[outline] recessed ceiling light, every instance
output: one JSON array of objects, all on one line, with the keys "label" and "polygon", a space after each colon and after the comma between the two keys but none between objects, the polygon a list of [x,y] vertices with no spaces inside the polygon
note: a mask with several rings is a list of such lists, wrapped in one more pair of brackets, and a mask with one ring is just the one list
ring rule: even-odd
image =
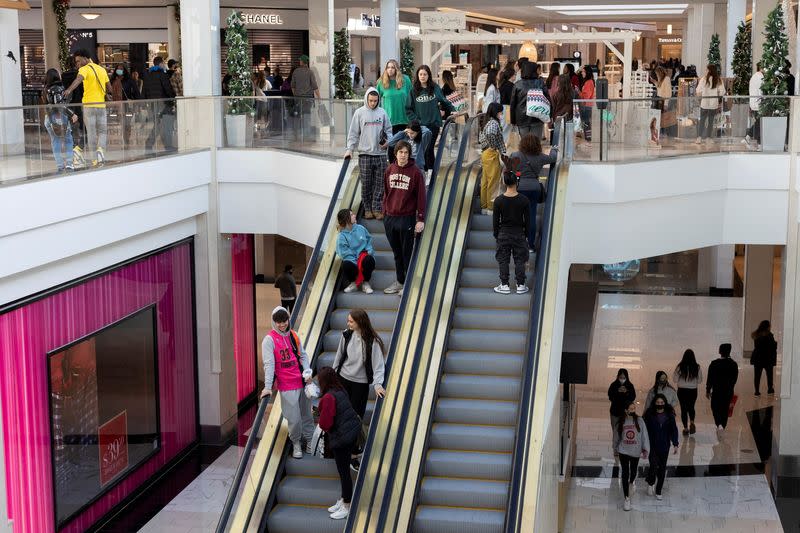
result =
[{"label": "recessed ceiling light", "polygon": [[99,13],[81,13],[81,16],[88,20],[94,20],[101,16],[101,14]]},{"label": "recessed ceiling light", "polygon": [[673,33],[673,28],[672,24],[668,24],[667,27],[667,34],[670,35]]},{"label": "recessed ceiling light", "polygon": [[562,25],[561,27],[562,31],[568,31],[568,29],[569,29],[567,25],[563,24]]},{"label": "recessed ceiling light", "polygon": [[546,5],[548,6],[539,5],[535,6],[539,9],[550,11],[559,11],[557,12],[568,11],[599,10],[649,10],[672,9],[678,9],[685,10],[689,5],[685,3],[675,4],[664,4],[654,3],[652,4],[611,4],[597,5],[593,4],[577,5]]},{"label": "recessed ceiling light", "polygon": [[683,10],[676,9],[650,10],[593,10],[575,11],[557,11],[557,13],[567,16],[608,16],[631,15],[679,15],[683,14]]}]

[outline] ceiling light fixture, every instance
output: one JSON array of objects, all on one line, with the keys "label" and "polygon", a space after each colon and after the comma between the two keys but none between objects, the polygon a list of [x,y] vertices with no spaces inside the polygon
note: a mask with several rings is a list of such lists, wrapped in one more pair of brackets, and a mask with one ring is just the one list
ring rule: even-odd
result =
[{"label": "ceiling light fixture", "polygon": [[568,31],[568,29],[569,29],[567,25],[563,24],[561,26],[561,30],[564,31]]},{"label": "ceiling light fixture", "polygon": [[538,61],[538,52],[535,45],[530,41],[525,41],[522,45],[519,52],[519,57],[525,57],[534,62]]},{"label": "ceiling light fixture", "polygon": [[668,35],[672,35],[673,31],[673,25],[671,24],[667,24],[667,33]]},{"label": "ceiling light fixture", "polygon": [[683,10],[688,7],[688,3],[662,4],[655,3],[653,4],[606,4],[596,5],[592,4],[578,5],[537,5],[536,8],[549,11],[556,11],[560,12],[567,11],[581,11],[589,9],[596,10],[649,10],[672,9],[679,9]]},{"label": "ceiling light fixture", "polygon": [[81,16],[88,20],[94,20],[101,16],[101,14],[92,12],[90,13],[81,13]]},{"label": "ceiling light fixture", "polygon": [[632,15],[679,15],[683,14],[683,10],[679,9],[637,10],[600,10],[590,9],[592,10],[576,11],[557,11],[557,13],[567,16],[583,17],[590,16],[609,16]]}]

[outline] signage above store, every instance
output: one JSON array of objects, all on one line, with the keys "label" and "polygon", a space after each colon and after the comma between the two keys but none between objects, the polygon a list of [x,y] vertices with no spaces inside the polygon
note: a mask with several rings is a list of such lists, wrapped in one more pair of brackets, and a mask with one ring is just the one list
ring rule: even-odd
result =
[{"label": "signage above store", "polygon": [[380,15],[376,15],[367,13],[361,13],[361,23],[362,27],[380,27],[380,23],[381,19]]},{"label": "signage above store", "polygon": [[422,32],[429,31],[452,30],[462,30],[466,29],[466,14],[462,12],[452,12],[420,11],[420,28]]},{"label": "signage above store", "polygon": [[682,43],[682,38],[680,37],[669,38],[659,37],[658,40],[659,44],[665,44]]},{"label": "signage above store", "polygon": [[284,23],[280,14],[268,13],[242,13],[242,22],[246,25],[283,25]]}]

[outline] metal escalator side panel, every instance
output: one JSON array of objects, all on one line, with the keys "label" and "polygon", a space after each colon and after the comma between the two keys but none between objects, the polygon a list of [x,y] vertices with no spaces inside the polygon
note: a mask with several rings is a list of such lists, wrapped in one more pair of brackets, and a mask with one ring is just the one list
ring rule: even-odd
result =
[{"label": "metal escalator side panel", "polygon": [[[550,387],[558,385],[550,383],[551,354],[560,278],[560,272],[567,198],[566,194],[572,150],[573,137],[565,134],[559,146],[561,153],[557,167],[550,213],[547,222],[548,235],[543,235],[542,246],[537,262],[537,289],[532,307],[532,325],[536,330],[532,331],[530,351],[532,368],[525,380],[529,393],[523,392],[523,400],[520,407],[520,422],[522,429],[518,431],[505,531],[509,533],[533,532],[536,524],[541,477],[544,466],[544,436],[540,427],[545,418]],[[572,124],[561,122],[561,130],[565,132],[571,131]]]},{"label": "metal escalator side panel", "polygon": [[[272,407],[252,464],[241,488],[241,496],[235,510],[229,530],[234,532],[257,531],[266,512],[272,490],[281,473],[280,467],[283,461],[288,435],[288,427],[282,416],[279,395],[275,395]],[[334,295],[341,262],[336,260],[335,253],[336,228],[326,220],[323,227],[328,227],[327,236],[323,240],[323,253],[320,259],[314,282],[305,290],[310,290],[299,325],[295,328],[304,343],[305,349],[311,354],[312,365],[316,347],[320,342],[326,317],[326,312]],[[356,165],[351,171],[343,193],[338,203],[340,208],[358,209],[360,203],[358,170]]]}]

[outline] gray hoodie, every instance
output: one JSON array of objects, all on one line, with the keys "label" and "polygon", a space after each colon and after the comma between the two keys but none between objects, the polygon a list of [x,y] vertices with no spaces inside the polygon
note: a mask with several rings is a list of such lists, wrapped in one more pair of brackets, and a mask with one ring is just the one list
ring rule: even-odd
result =
[{"label": "gray hoodie", "polygon": [[[638,417],[638,431],[634,420],[631,416],[627,415],[623,424],[623,431],[617,449],[618,453],[633,457],[639,457],[643,451],[649,451],[650,447],[649,438],[646,425],[643,417]],[[614,431],[618,431],[615,426]]]},{"label": "gray hoodie", "polygon": [[[275,374],[274,342],[268,333],[262,341],[262,353],[265,381],[265,390],[271,391]],[[301,342],[299,347],[301,359],[302,371],[310,369],[309,358]],[[291,322],[289,328],[286,332],[279,331],[274,321],[271,321],[273,330],[286,337],[290,334],[291,328]],[[279,310],[287,310],[279,305],[278,307],[274,308],[270,316],[274,315]]]},{"label": "gray hoodie", "polygon": [[358,108],[353,115],[347,139],[347,149],[352,152],[357,149],[360,155],[370,155],[377,156],[386,154],[386,150],[380,148],[381,132],[384,132],[386,141],[392,137],[392,126],[387,114],[378,104],[374,110],[368,107],[368,96],[373,93],[378,95],[378,91],[374,88],[369,88],[365,93],[363,106]]}]

